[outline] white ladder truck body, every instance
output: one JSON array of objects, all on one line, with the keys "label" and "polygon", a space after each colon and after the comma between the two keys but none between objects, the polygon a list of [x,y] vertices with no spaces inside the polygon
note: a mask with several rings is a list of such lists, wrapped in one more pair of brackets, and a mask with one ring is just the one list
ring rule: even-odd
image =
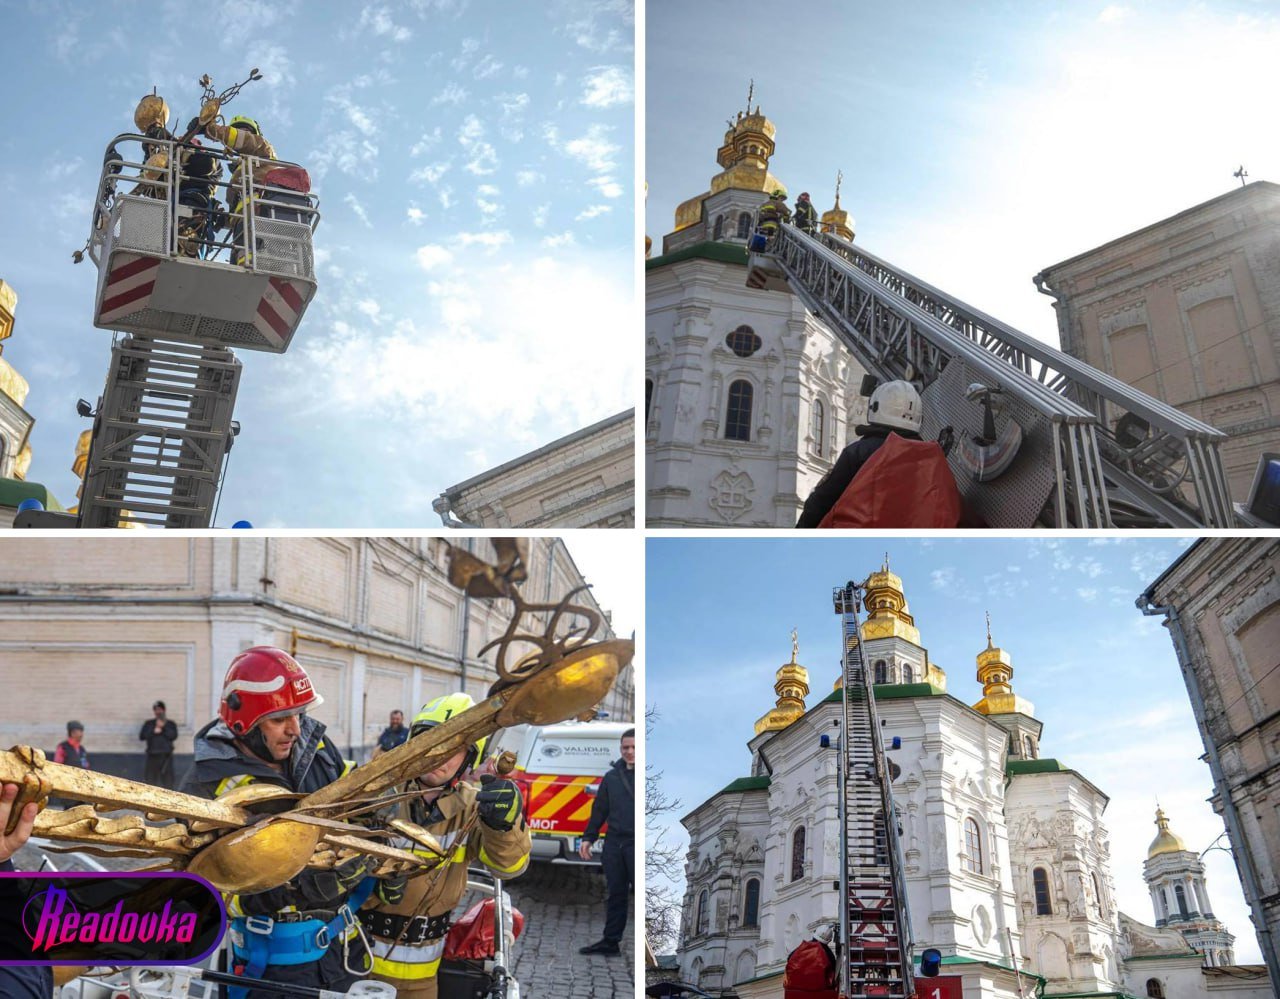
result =
[{"label": "white ladder truck body", "polygon": [[758,232],[750,245],[747,285],[754,288],[793,292],[834,331],[868,371],[880,380],[906,379],[921,388],[926,439],[955,434],[948,459],[967,507],[991,527],[1233,527],[1236,523],[1218,447],[1227,435],[1116,379],[1016,330],[830,234],[809,235],[786,223],[766,242]]},{"label": "white ladder truck body", "polygon": [[[242,370],[232,348],[281,353],[287,350],[317,287],[312,235],[319,220],[318,203],[300,166],[280,160],[262,160],[172,138],[126,132],[107,145],[85,252],[98,269],[93,325],[114,332],[111,361],[96,411],[82,402],[80,414],[95,416],[79,511],[76,516],[32,511],[15,521],[15,526],[108,528],[128,525],[201,529],[211,525],[227,456],[239,427],[231,419]],[[205,121],[218,111],[206,78]],[[211,172],[198,177],[189,171],[196,155]]]},{"label": "white ladder truck body", "polygon": [[911,997],[914,993],[912,941],[897,819],[890,789],[891,781],[871,684],[864,659],[858,617],[862,587],[851,582],[833,591],[834,610],[842,620],[843,710],[838,765],[842,856],[840,893],[841,995],[849,999],[869,997]]}]

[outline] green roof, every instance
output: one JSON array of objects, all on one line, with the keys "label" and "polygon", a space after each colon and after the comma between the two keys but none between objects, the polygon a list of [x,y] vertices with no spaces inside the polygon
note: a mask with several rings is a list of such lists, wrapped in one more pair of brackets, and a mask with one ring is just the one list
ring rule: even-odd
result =
[{"label": "green roof", "polygon": [[0,478],[0,507],[16,508],[23,500],[35,498],[40,501],[46,510],[60,512],[65,510],[49,490],[43,484],[8,478]]},{"label": "green roof", "polygon": [[771,780],[768,776],[748,777],[738,778],[722,789],[719,793],[735,793],[766,789],[770,786]]},{"label": "green roof", "polygon": [[645,261],[646,270],[655,269],[686,260],[698,258],[714,260],[746,266],[748,256],[745,246],[732,243],[704,241]]},{"label": "green roof", "polygon": [[[945,690],[929,683],[914,683],[912,684],[879,684],[873,686],[873,692],[877,701],[932,696],[945,696]],[[821,703],[835,703],[842,700],[842,690],[838,687],[825,697]]]}]

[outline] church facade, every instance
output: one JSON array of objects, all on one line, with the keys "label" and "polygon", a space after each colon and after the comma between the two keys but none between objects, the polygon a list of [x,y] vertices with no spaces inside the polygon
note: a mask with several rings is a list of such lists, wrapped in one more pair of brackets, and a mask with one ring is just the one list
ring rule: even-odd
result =
[{"label": "church facade", "polygon": [[[756,212],[772,191],[786,188],[768,169],[775,146],[775,125],[748,101],[748,108],[733,120],[716,155],[721,171],[712,177],[707,191],[682,203],[675,212],[675,229],[664,238],[661,255],[646,261],[646,522],[653,527],[793,527],[805,499],[846,444],[866,402],[858,392],[864,372],[833,332],[792,293],[747,288],[747,245]],[[838,189],[835,207],[821,216],[823,230],[852,241],[852,221],[839,204]]]},{"label": "church facade", "polygon": [[[1151,926],[1116,911],[1109,837],[1103,817],[1109,798],[1084,775],[1040,752],[1042,727],[1030,702],[1013,691],[1013,658],[988,637],[975,662],[984,697],[972,706],[947,693],[945,671],[931,659],[907,604],[903,584],[886,564],[867,578],[862,657],[873,674],[878,713],[889,754],[915,950],[936,946],[943,954],[942,975],[956,980],[965,997],[1204,995],[1207,972],[1230,962],[1230,935],[1212,917],[1198,859],[1173,849],[1164,818],[1148,861],[1154,898],[1180,884],[1192,904]],[[690,838],[678,959],[682,978],[714,994],[781,998],[784,963],[791,950],[839,920],[840,838],[837,780],[836,742],[842,695],[840,686],[808,706],[809,679],[793,639],[793,657],[777,671],[777,704],[756,722],[749,773],[719,791],[682,819]],[[1266,976],[1223,980],[1233,995],[1270,995]]]}]

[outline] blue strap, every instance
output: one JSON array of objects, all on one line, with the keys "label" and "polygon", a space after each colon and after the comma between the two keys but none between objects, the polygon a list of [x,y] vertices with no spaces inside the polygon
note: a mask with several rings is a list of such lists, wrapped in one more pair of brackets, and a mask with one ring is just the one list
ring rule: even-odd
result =
[{"label": "blue strap", "polygon": [[[346,898],[334,918],[327,923],[315,920],[292,923],[273,923],[268,933],[250,931],[247,917],[234,917],[231,924],[246,945],[242,948],[233,940],[233,953],[236,959],[244,961],[244,976],[260,979],[268,964],[291,965],[311,963],[318,960],[327,952],[330,941],[342,939],[348,925],[348,913],[353,920],[355,914],[371,895],[378,881],[375,877],[365,877]],[[247,999],[248,987],[228,986],[229,999]]]}]

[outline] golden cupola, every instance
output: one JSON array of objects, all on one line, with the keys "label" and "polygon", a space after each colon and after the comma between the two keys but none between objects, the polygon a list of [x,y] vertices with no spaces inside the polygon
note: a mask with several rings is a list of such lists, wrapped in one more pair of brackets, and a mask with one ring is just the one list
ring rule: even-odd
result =
[{"label": "golden cupola", "polygon": [[777,696],[776,706],[755,722],[756,735],[769,731],[779,731],[788,727],[805,713],[805,698],[809,692],[808,671],[798,663],[798,633],[793,629],[792,634],[792,659],[777,670],[774,688]]},{"label": "golden cupola", "polygon": [[1170,830],[1168,820],[1161,808],[1157,806],[1155,822],[1158,828],[1157,835],[1150,845],[1148,852],[1148,860],[1164,853],[1187,852],[1187,847],[1182,839]]},{"label": "golden cupola", "polygon": [[753,81],[748,93],[746,110],[738,112],[735,120],[730,121],[721,146],[717,151],[717,161],[723,170],[712,178],[709,190],[678,205],[675,211],[675,232],[685,229],[702,221],[704,200],[715,194],[730,189],[766,193],[785,186],[768,171],[769,158],[774,154],[776,128],[757,106],[752,111]]},{"label": "golden cupola", "polygon": [[1011,685],[1013,669],[1010,655],[1004,649],[994,646],[991,634],[989,613],[987,619],[987,647],[977,654],[977,680],[983,684],[983,698],[974,705],[975,710],[987,715],[996,715],[1018,713],[1030,716],[1034,715],[1034,705],[1014,692]]},{"label": "golden cupola", "polygon": [[851,243],[854,238],[854,221],[847,211],[842,209],[840,203],[840,188],[842,180],[842,173],[838,171],[834,207],[821,215],[821,232],[830,233]]},{"label": "golden cupola", "polygon": [[920,634],[909,611],[901,578],[890,571],[887,554],[881,569],[869,575],[864,585],[864,601],[868,617],[861,629],[864,642],[874,639],[893,637],[898,637],[920,646]]}]

